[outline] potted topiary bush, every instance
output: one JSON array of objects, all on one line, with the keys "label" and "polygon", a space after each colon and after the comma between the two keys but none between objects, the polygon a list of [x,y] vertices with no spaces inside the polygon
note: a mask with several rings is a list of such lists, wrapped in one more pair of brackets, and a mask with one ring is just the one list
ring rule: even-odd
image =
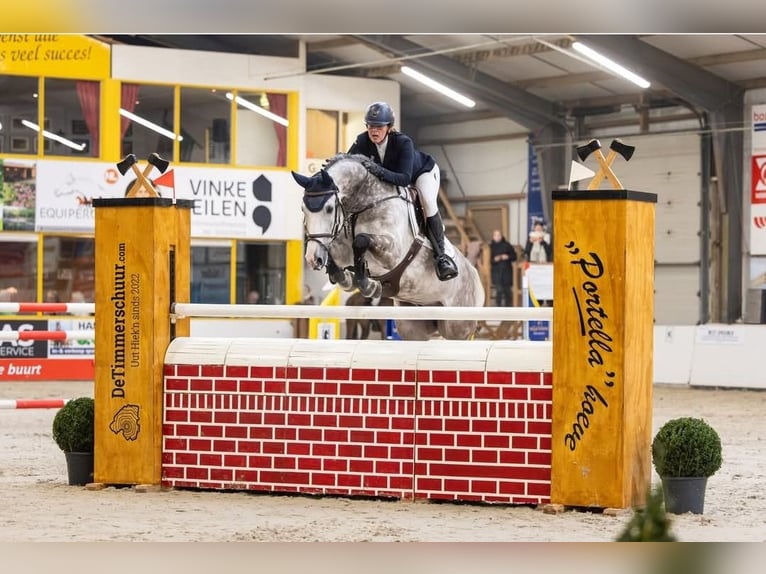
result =
[{"label": "potted topiary bush", "polygon": [[52,425],[52,435],[55,442],[64,453],[66,457],[69,485],[83,485],[93,481],[94,424],[94,399],[89,397],[82,397],[67,401],[54,417]]},{"label": "potted topiary bush", "polygon": [[722,463],[722,448],[719,434],[701,418],[682,417],[667,421],[659,430],[652,441],[652,459],[656,470],[662,481],[666,511],[678,514],[688,512],[703,514],[705,492],[708,478],[718,471]]}]

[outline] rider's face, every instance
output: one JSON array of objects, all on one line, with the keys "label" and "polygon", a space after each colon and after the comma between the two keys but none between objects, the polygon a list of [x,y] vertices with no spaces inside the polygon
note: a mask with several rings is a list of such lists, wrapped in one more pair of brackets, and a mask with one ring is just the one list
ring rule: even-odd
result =
[{"label": "rider's face", "polygon": [[373,143],[378,144],[382,143],[387,136],[390,127],[386,125],[380,126],[367,125],[367,132],[370,139]]}]

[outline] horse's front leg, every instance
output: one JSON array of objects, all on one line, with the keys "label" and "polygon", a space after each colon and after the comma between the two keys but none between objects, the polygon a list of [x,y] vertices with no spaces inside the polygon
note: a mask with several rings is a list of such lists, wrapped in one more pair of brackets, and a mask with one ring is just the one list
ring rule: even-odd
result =
[{"label": "horse's front leg", "polygon": [[364,297],[375,298],[380,297],[382,293],[382,284],[378,281],[370,278],[365,255],[372,245],[372,238],[368,234],[362,233],[355,236],[352,246],[353,250],[354,271],[356,282],[361,293]]},{"label": "horse's front leg", "polygon": [[326,269],[330,282],[338,285],[343,289],[347,291],[355,287],[355,279],[354,275],[351,271],[342,268],[337,265],[331,255],[328,252],[328,257],[326,265]]}]

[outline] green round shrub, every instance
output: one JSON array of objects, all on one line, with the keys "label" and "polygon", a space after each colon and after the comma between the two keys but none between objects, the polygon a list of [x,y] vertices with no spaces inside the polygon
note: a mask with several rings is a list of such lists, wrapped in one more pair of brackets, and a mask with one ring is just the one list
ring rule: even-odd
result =
[{"label": "green round shrub", "polygon": [[69,401],[57,412],[53,420],[52,427],[53,439],[63,452],[93,452],[94,446],[94,399],[89,397],[81,397]]},{"label": "green round shrub", "polygon": [[689,417],[683,417],[670,420],[661,427],[655,436],[652,443],[652,460],[659,477],[708,477],[712,475],[721,467],[722,461],[720,437],[716,431],[702,419]]}]

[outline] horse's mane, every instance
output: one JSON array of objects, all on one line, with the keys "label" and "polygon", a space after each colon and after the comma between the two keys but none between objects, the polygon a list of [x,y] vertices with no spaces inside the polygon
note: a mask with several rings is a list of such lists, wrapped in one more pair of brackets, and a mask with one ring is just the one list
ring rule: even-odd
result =
[{"label": "horse's mane", "polygon": [[339,153],[329,158],[328,158],[322,166],[323,169],[327,169],[342,160],[352,160],[359,163],[369,170],[369,167],[372,162],[371,159],[361,154]]}]

